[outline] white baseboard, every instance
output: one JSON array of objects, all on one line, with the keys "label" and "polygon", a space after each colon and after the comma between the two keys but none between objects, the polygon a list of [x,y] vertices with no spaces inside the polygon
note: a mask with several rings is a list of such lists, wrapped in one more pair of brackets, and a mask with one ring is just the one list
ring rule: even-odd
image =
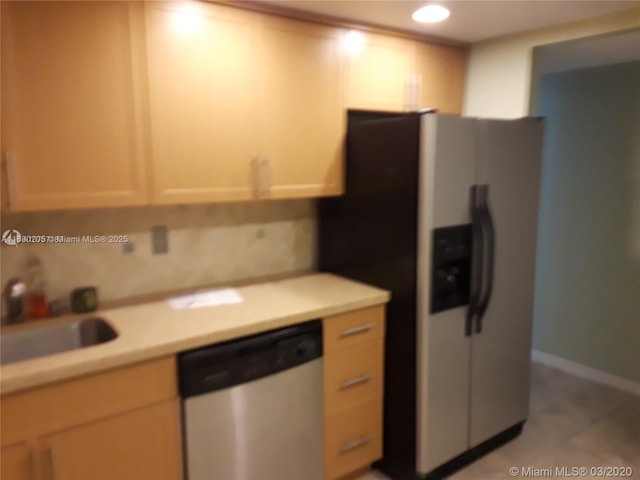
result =
[{"label": "white baseboard", "polygon": [[623,378],[604,371],[600,370],[557,356],[548,353],[533,349],[531,356],[533,361],[561,370],[567,373],[599,383],[640,396],[640,383]]}]

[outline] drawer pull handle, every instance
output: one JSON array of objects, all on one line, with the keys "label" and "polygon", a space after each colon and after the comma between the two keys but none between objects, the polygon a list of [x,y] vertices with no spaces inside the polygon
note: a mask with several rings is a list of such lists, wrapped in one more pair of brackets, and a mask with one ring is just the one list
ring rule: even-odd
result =
[{"label": "drawer pull handle", "polygon": [[372,380],[373,379],[373,375],[369,374],[368,375],[364,375],[348,380],[344,381],[340,386],[341,391],[342,390],[368,382]]},{"label": "drawer pull handle", "polygon": [[374,328],[375,324],[374,323],[370,323],[364,325],[343,330],[340,336],[341,337],[346,337],[367,332]]},{"label": "drawer pull handle", "polygon": [[262,191],[262,195],[264,199],[270,197],[271,189],[271,163],[269,158],[263,158],[262,161],[263,182]]},{"label": "drawer pull handle", "polygon": [[51,474],[52,480],[58,480],[57,467],[54,451],[52,446],[49,445],[47,448],[48,452],[49,459],[51,471]]},{"label": "drawer pull handle", "polygon": [[5,154],[5,163],[7,179],[7,187],[8,207],[11,209],[15,208],[16,195],[16,191],[15,170],[15,158],[13,152],[8,152],[8,150]]},{"label": "drawer pull handle", "polygon": [[34,480],[38,478],[38,473],[40,469],[39,467],[39,463],[38,458],[32,447],[30,450],[30,469],[31,473],[30,478]]},{"label": "drawer pull handle", "polygon": [[340,454],[345,454],[355,449],[362,447],[371,442],[371,437],[367,436],[368,437],[363,437],[351,442],[344,444],[340,449]]},{"label": "drawer pull handle", "polygon": [[251,162],[252,171],[253,189],[254,199],[259,199],[261,195],[261,183],[260,164],[260,160],[258,157],[254,157]]}]

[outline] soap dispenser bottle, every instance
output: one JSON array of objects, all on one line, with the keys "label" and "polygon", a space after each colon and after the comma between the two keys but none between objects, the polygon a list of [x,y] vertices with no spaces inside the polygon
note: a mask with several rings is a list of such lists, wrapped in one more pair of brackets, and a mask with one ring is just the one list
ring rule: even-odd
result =
[{"label": "soap dispenser bottle", "polygon": [[47,300],[45,278],[43,265],[40,259],[36,256],[32,256],[27,259],[26,266],[27,295],[26,302],[27,305],[26,312],[28,318],[45,318],[50,316],[50,312]]}]

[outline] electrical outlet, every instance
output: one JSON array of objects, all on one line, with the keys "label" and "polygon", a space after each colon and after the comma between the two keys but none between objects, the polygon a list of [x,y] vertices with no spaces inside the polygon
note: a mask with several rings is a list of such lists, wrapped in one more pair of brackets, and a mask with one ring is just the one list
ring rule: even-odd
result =
[{"label": "electrical outlet", "polygon": [[168,253],[168,230],[166,226],[155,226],[151,228],[151,232],[152,254],[163,254]]}]

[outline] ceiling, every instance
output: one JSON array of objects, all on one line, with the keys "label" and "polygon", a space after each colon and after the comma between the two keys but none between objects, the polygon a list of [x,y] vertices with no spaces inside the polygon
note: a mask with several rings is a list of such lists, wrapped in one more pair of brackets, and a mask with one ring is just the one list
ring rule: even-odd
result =
[{"label": "ceiling", "polygon": [[[401,30],[436,37],[463,42],[473,43],[491,38],[604,15],[640,6],[640,0],[617,1],[613,0],[513,0],[509,1],[489,0],[443,0],[439,1],[391,0],[259,0],[263,2],[291,9],[299,10],[359,23]],[[451,12],[451,16],[442,23],[429,25],[416,23],[410,18],[413,11],[429,3],[436,3],[447,7]]]}]

